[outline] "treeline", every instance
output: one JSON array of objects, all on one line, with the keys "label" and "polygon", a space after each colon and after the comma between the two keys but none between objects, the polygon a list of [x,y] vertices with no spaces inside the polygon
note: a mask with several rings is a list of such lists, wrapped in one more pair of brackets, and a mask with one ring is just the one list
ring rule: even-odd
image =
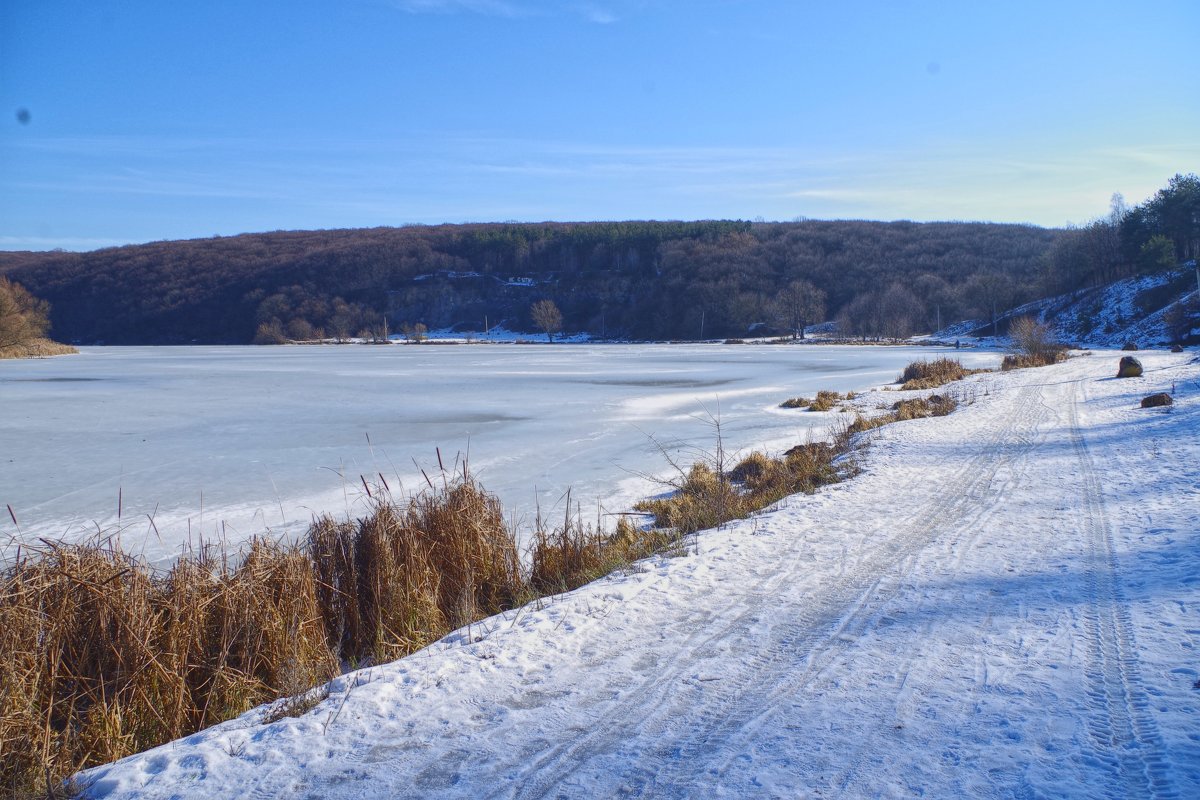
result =
[{"label": "treeline", "polygon": [[806,297],[803,324],[833,318],[864,296],[872,309],[901,309],[903,320],[887,315],[885,330],[872,321],[880,314],[860,314],[852,331],[864,335],[904,334],[1032,298],[1040,288],[1044,257],[1061,232],[1023,225],[842,221],[769,223],[708,221],[591,223],[479,224],[268,233],[146,244],[79,253],[0,253],[0,270],[50,304],[57,337],[83,343],[246,343],[265,326],[287,338],[341,337],[410,325],[477,331],[500,324],[516,330],[534,330],[529,308],[540,299],[552,299],[562,311],[564,330],[638,339],[693,339],[788,331],[797,325],[796,304],[783,302],[790,288],[811,286],[818,295]]},{"label": "treeline", "polygon": [[1130,209],[1121,195],[1114,194],[1108,217],[1064,231],[1047,253],[1044,278],[1045,294],[1052,295],[1076,289],[1101,285],[1139,274],[1159,272],[1173,268],[1178,264],[1200,257],[1200,177],[1194,174],[1177,174],[1151,198]]}]

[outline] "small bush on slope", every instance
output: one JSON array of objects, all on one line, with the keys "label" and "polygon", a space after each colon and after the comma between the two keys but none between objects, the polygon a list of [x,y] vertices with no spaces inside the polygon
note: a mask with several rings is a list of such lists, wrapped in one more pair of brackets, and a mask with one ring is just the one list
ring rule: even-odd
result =
[{"label": "small bush on slope", "polygon": [[1001,369],[1006,371],[1017,368],[1044,366],[1065,361],[1067,348],[1056,341],[1050,327],[1029,317],[1022,317],[1013,321],[1010,327],[1010,337],[1015,352],[1004,357]]}]

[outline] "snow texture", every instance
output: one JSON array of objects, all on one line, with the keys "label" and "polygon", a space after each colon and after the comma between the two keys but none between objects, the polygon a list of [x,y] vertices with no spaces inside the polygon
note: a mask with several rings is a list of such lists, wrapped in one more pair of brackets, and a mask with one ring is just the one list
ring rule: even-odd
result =
[{"label": "snow texture", "polygon": [[[183,798],[570,797],[1200,797],[1200,660],[1200,501],[1197,432],[1200,427],[1200,363],[1189,354],[1139,353],[1147,372],[1140,379],[1114,379],[1119,353],[1099,352],[1054,367],[974,376],[954,390],[966,404],[949,417],[900,423],[872,431],[859,477],[744,521],[698,535],[686,556],[647,560],[629,572],[476,624],[409,658],[346,675],[331,684],[331,696],[304,716],[263,725],[265,709],[84,775],[91,798]],[[1169,409],[1139,409],[1141,396],[1173,390],[1176,403]],[[871,391],[856,401],[869,410],[905,395]]]}]

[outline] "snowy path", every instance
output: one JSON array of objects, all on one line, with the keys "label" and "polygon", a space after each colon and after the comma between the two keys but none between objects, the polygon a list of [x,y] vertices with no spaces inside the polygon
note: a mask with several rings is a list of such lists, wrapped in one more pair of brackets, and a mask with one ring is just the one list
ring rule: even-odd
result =
[{"label": "snowy path", "polygon": [[[1200,642],[1200,452],[1200,367],[1186,355],[1145,354],[1146,378],[1110,381],[1116,358],[1106,352],[1047,369],[975,377],[962,391],[976,400],[948,418],[901,423],[875,431],[858,478],[754,519],[701,535],[691,556],[647,562],[642,570],[486,622],[405,660],[339,679],[329,700],[301,718],[261,726],[261,711],[90,774],[96,797],[714,797],[1200,797],[1200,669],[1195,648]],[[1177,405],[1169,411],[1137,409],[1141,396],[1176,384]],[[873,392],[859,401],[873,406],[899,395]]]}]

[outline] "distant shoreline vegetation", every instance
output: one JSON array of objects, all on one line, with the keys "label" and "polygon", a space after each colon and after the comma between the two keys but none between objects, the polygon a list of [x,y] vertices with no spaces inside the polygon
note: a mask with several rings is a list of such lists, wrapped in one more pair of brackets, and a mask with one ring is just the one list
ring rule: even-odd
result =
[{"label": "distant shoreline vegetation", "polygon": [[138,344],[234,344],[251,342],[262,331],[287,340],[344,339],[410,326],[466,332],[505,326],[508,330],[541,331],[532,310],[547,299],[561,311],[561,335],[587,331],[600,338],[642,341],[725,339],[797,334],[805,326],[837,317],[855,302],[853,335],[902,336],[991,308],[993,293],[1033,298],[1043,256],[1062,232],[1028,226],[975,223],[763,222],[679,222],[491,224],[270,233],[111,248],[87,253],[0,253],[0,270],[52,305],[56,335],[73,343]]}]

